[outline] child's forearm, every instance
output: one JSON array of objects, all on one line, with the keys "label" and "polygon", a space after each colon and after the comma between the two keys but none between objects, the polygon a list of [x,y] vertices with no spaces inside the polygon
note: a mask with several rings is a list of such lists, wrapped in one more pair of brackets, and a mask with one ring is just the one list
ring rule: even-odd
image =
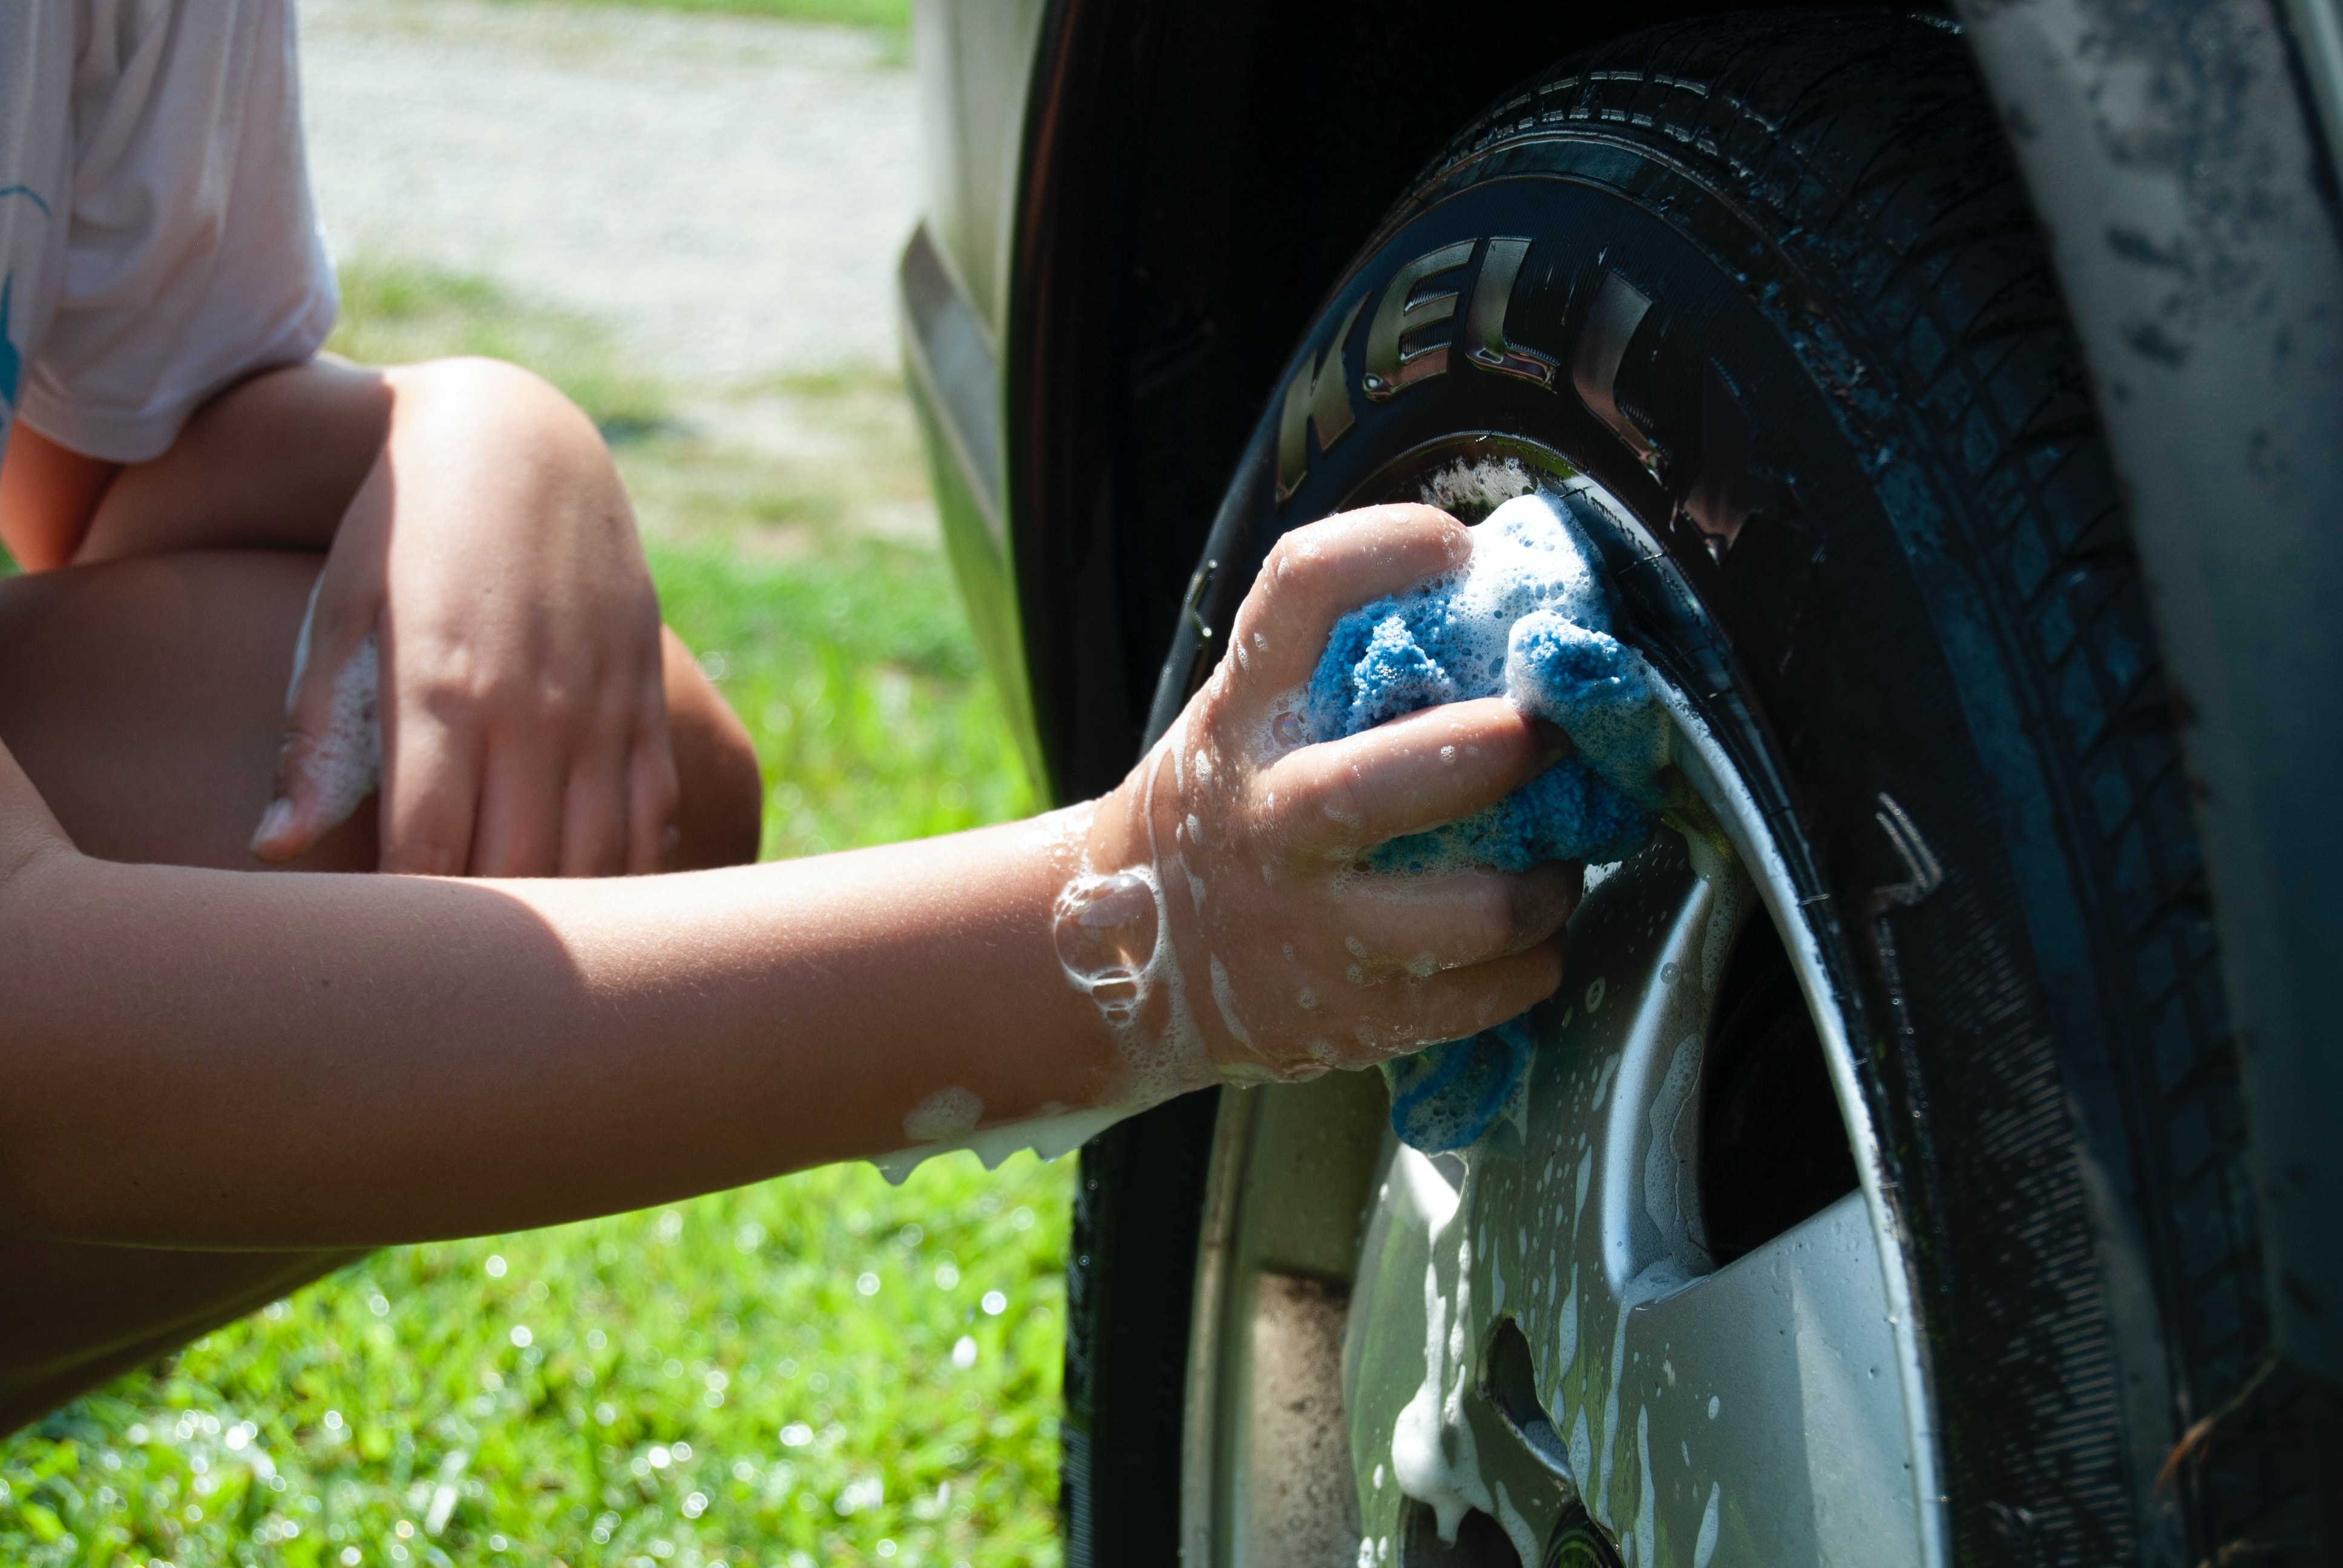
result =
[{"label": "child's forearm", "polygon": [[91,518],[119,471],[119,465],[91,457],[59,445],[20,423],[8,437],[4,461],[0,459],[0,539],[20,569],[28,572],[48,571],[69,565],[82,542]]},{"label": "child's forearm", "polygon": [[100,500],[74,560],[85,564],[183,549],[272,548],[323,550],[330,546],[346,510],[382,450],[396,415],[392,380],[380,370],[323,358],[259,373],[219,394],[193,415],[170,448],[156,458],[123,468]]},{"label": "child's forearm", "polygon": [[275,878],[108,864],[51,849],[18,868],[0,905],[1,975],[0,1227],[51,1237],[180,1246],[262,1247],[363,1244],[537,1225],[644,1204],[906,1144],[905,1113],[946,1088],[974,1095],[988,1123],[1115,1096],[1126,1078],[1091,1004],[1065,983],[1048,935],[1064,858],[1047,820],[789,864],[634,881],[468,883],[420,879]]},{"label": "child's forearm", "polygon": [[638,1205],[844,1157],[883,1154],[1057,1110],[1140,1107],[1202,1083],[1299,1078],[1475,1034],[1552,993],[1560,978],[1556,934],[1577,894],[1575,867],[1395,876],[1355,869],[1372,846],[1483,809],[1553,759],[1547,737],[1505,699],[1451,702],[1342,739],[1302,745],[1292,708],[1342,611],[1462,564],[1471,541],[1452,518],[1401,506],[1299,528],[1276,546],[1231,631],[1232,652],[1133,774],[1094,806],[1027,824],[789,864],[654,879],[576,883],[241,874],[102,863],[75,853],[4,749],[0,769],[0,1227],[61,1240],[240,1248],[343,1246],[533,1225]]},{"label": "child's forearm", "polygon": [[458,423],[500,445],[517,467],[542,461],[539,447],[572,445],[591,429],[554,389],[495,361],[452,359],[385,369],[323,357],[261,372],[219,393],[193,415],[168,451],[144,462],[121,467],[80,457],[35,436],[26,447],[50,460],[8,464],[37,480],[55,469],[78,476],[77,482],[24,486],[25,508],[43,515],[26,525],[27,538],[68,541],[62,549],[41,546],[26,565],[37,568],[199,548],[327,548],[355,497],[396,430],[447,422],[446,409],[457,409]]},{"label": "child's forearm", "polygon": [[22,427],[13,434],[0,475],[0,530],[22,567],[34,571],[179,549],[230,548],[327,548],[348,504],[382,447],[392,415],[390,383],[382,373],[327,359],[259,373],[219,393],[193,415],[170,448],[154,458],[126,466],[89,457]]}]

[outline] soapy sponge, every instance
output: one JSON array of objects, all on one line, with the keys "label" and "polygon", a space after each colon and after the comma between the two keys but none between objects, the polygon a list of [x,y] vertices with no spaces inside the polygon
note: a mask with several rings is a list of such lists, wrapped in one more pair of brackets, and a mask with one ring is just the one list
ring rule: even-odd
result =
[{"label": "soapy sponge", "polygon": [[[1362,861],[1370,870],[1423,873],[1480,865],[1517,872],[1549,859],[1618,860],[1638,849],[1652,832],[1662,795],[1658,774],[1667,760],[1668,726],[1644,661],[1610,635],[1610,601],[1592,548],[1552,499],[1533,494],[1506,502],[1475,528],[1473,556],[1459,573],[1356,609],[1338,622],[1310,682],[1302,721],[1308,739],[1322,741],[1358,733],[1403,714],[1454,700],[1501,696],[1567,732],[1574,753],[1475,816],[1379,845]],[[1525,1020],[1514,1020],[1470,1039],[1440,1044],[1383,1067],[1392,1088],[1393,1126],[1402,1140],[1430,1153],[1473,1143],[1513,1106],[1526,1079],[1534,1042]]]}]

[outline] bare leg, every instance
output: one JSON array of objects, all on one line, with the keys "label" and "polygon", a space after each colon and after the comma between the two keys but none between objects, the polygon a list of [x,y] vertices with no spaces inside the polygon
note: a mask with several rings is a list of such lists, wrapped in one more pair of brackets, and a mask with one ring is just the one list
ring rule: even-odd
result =
[{"label": "bare leg", "polygon": [[0,1434],[30,1422],[76,1396],[96,1388],[366,1254],[362,1251],[259,1253],[178,1251],[103,1247],[10,1238],[0,1240]]},{"label": "bare leg", "polygon": [[[212,552],[142,559],[0,581],[0,734],[76,845],[111,859],[263,870],[246,848],[270,789],[295,638],[321,558],[280,552]],[[0,1432],[363,1254],[349,1252],[203,1252],[91,1246],[0,1236]],[[762,787],[745,730],[672,633],[667,635],[666,689],[681,789],[674,869],[750,860],[756,852]],[[371,870],[376,861],[376,823],[370,805],[287,869]]]}]

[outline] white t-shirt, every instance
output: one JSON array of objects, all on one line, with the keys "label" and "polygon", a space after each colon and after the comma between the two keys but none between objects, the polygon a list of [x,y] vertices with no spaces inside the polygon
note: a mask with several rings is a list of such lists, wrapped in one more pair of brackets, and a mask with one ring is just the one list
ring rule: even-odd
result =
[{"label": "white t-shirt", "polygon": [[19,418],[71,449],[116,462],[137,462],[166,450],[190,412],[211,394],[256,369],[308,358],[331,329],[337,302],[331,265],[315,220],[301,133],[292,0],[0,0],[0,449]]}]

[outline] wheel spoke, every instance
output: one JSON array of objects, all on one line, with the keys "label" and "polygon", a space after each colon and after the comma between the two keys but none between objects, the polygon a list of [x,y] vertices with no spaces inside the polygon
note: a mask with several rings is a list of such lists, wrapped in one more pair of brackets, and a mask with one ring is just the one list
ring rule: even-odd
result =
[{"label": "wheel spoke", "polygon": [[1764,1247],[1668,1300],[1627,1310],[1621,1361],[1588,1379],[1587,1392],[1607,1381],[1604,1409],[1634,1407],[1638,1475],[1630,1515],[1629,1488],[1619,1479],[1595,1516],[1633,1526],[1641,1543],[1664,1526],[1686,1562],[1703,1557],[1684,1543],[1734,1542],[1716,1562],[1888,1565],[1918,1560],[1916,1550],[1899,1559],[1895,1543],[1916,1542],[1903,1401],[1877,1248],[1861,1194],[1851,1194]]},{"label": "wheel spoke", "polygon": [[[1595,889],[1570,929],[1566,991],[1540,1012],[1540,1060],[1520,1120],[1457,1162],[1396,1149],[1361,1255],[1345,1374],[1345,1398],[1367,1551],[1415,1562],[1537,1562],[1539,1547],[1581,1506],[1632,1567],[1800,1562],[1890,1564],[1920,1561],[1898,1355],[1880,1254],[1864,1195],[1853,1191],[1720,1268],[1708,1249],[1698,1171],[1709,1045],[1725,984],[1725,954],[1758,900],[1720,835],[1702,836],[1695,818],[1684,836],[1667,832]],[[1477,1552],[1460,1524],[1473,1511],[1490,1516]]]}]

